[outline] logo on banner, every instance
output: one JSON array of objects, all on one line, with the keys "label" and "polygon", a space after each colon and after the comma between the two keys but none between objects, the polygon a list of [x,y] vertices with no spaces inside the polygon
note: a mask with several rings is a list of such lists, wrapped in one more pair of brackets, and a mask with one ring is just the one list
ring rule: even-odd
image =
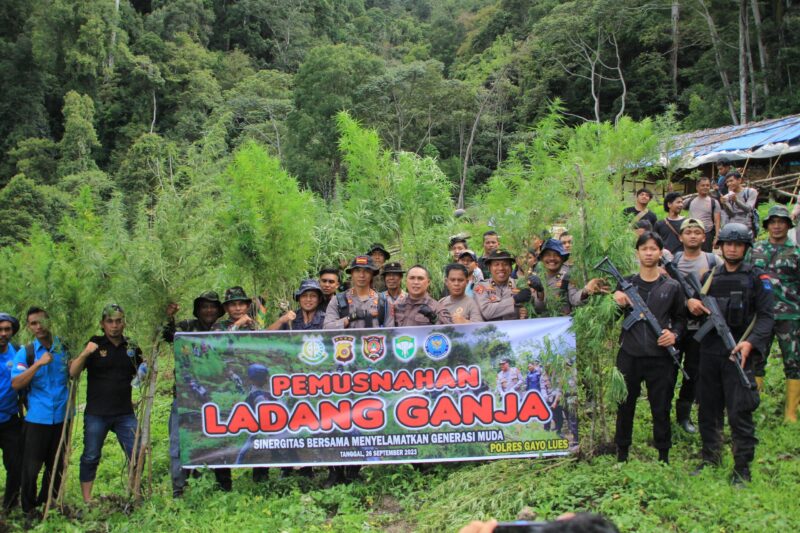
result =
[{"label": "logo on banner", "polygon": [[333,338],[335,357],[336,362],[343,364],[348,364],[353,361],[355,354],[355,337],[351,336],[338,336]]},{"label": "logo on banner", "polygon": [[393,347],[394,355],[399,359],[403,361],[409,361],[416,354],[416,342],[415,338],[408,336],[401,336],[393,338]]},{"label": "logo on banner", "polygon": [[362,353],[366,359],[374,363],[380,361],[385,355],[385,336],[379,335],[367,336],[361,338],[362,342]]},{"label": "logo on banner", "polygon": [[328,356],[325,347],[322,335],[304,335],[302,349],[299,355],[300,360],[308,364],[316,365],[324,361]]},{"label": "logo on banner", "polygon": [[437,360],[443,358],[449,354],[451,347],[451,343],[448,337],[439,333],[433,333],[426,338],[424,345],[424,352],[431,358]]}]

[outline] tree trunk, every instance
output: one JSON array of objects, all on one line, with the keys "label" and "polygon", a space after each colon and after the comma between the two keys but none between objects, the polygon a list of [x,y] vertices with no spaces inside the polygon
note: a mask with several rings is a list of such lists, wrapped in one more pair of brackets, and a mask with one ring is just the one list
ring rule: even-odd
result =
[{"label": "tree trunk", "polygon": [[713,50],[714,50],[716,66],[722,82],[728,108],[733,124],[739,124],[735,109],[731,86],[726,72],[723,67],[722,57],[720,48],[721,44],[719,36],[713,19],[704,0],[697,0],[702,10],[701,13],[706,20],[708,26]]},{"label": "tree trunk", "polygon": [[756,74],[754,66],[749,25],[749,19],[745,13],[746,20],[745,29],[745,50],[747,58],[747,67],[749,75],[750,107],[750,120],[755,121],[757,117],[758,99],[758,86],[756,80]]},{"label": "tree trunk", "polygon": [[107,62],[108,70],[106,77],[107,79],[113,71],[115,62],[114,54],[117,38],[117,28],[119,17],[120,0],[115,0],[115,12],[112,31],[110,39],[110,43]]},{"label": "tree trunk", "polygon": [[751,4],[756,32],[757,43],[759,52],[759,63],[762,75],[762,88],[765,98],[769,97],[768,70],[768,57],[767,50],[762,37],[762,22],[758,0],[751,0]]},{"label": "tree trunk", "polygon": [[678,54],[680,43],[679,26],[680,8],[680,4],[679,0],[673,0],[671,12],[672,32],[671,70],[672,72],[672,86],[673,98],[677,99],[678,93]]},{"label": "tree trunk", "polygon": [[740,0],[739,3],[739,94],[739,118],[740,124],[746,124],[748,120],[747,107],[747,103],[748,97],[747,93],[748,85],[747,76],[746,43],[747,7],[746,0]]}]

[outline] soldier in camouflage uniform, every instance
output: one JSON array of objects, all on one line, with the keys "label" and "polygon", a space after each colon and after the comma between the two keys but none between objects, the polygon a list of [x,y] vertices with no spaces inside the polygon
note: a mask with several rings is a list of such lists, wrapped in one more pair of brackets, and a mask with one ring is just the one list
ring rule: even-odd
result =
[{"label": "soldier in camouflage uniform", "polygon": [[[763,224],[769,233],[768,239],[757,242],[751,251],[751,260],[755,266],[762,268],[769,275],[774,291],[775,331],[783,358],[786,381],[785,421],[790,422],[797,422],[797,409],[800,397],[800,248],[788,239],[788,232],[794,225],[787,208],[781,205],[771,207]],[[763,381],[763,370],[760,376],[755,379]]]},{"label": "soldier in camouflage uniform", "polygon": [[[182,320],[176,324],[175,317],[179,309],[178,303],[170,303],[166,310],[167,320],[163,327],[163,339],[170,344],[174,341],[176,332],[201,332],[210,331],[213,325],[224,313],[223,307],[218,295],[215,291],[206,291],[193,300],[193,319]],[[173,400],[169,420],[170,468],[173,490],[173,497],[180,497],[183,493],[187,482],[189,471],[182,469],[180,461],[179,420],[175,385],[173,387]],[[232,487],[231,469],[213,469],[219,487],[223,490],[230,491]]]},{"label": "soldier in camouflage uniform", "polygon": [[213,331],[254,331],[258,329],[257,323],[248,313],[253,300],[247,296],[243,288],[239,286],[235,286],[225,290],[225,298],[223,302],[223,306],[228,316],[217,321],[212,328]]}]

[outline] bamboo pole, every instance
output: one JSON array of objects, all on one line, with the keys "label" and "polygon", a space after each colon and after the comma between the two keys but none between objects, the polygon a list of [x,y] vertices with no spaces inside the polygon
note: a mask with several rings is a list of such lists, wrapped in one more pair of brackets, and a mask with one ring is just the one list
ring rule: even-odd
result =
[{"label": "bamboo pole", "polygon": [[[46,520],[55,501],[59,499],[63,505],[64,488],[68,478],[69,455],[71,448],[75,414],[75,407],[78,385],[78,378],[69,378],[68,395],[65,416],[57,449],[51,471],[45,506],[42,517],[42,523]],[[53,493],[55,486],[55,480],[59,476],[61,479],[58,493],[54,499]],[[61,477],[57,474],[61,469]],[[70,414],[74,415],[70,421]]]},{"label": "bamboo pole", "polygon": [[142,477],[145,463],[151,454],[151,436],[150,431],[152,408],[154,400],[157,380],[157,358],[160,346],[161,331],[160,326],[156,326],[150,358],[148,362],[147,385],[147,390],[142,402],[141,414],[134,441],[134,448],[132,452],[129,467],[128,496],[139,502],[142,498]]}]

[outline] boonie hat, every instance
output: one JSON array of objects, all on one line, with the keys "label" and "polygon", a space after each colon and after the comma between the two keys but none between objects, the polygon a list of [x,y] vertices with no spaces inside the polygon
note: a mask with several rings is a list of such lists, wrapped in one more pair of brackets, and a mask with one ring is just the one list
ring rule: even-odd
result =
[{"label": "boonie hat", "polygon": [[770,208],[767,216],[762,223],[763,227],[767,230],[770,219],[775,218],[782,218],[786,219],[791,229],[794,225],[788,210],[785,206],[781,205],[775,205]]},{"label": "boonie hat", "polygon": [[195,298],[193,302],[193,315],[198,319],[199,309],[203,301],[214,303],[218,310],[218,319],[224,315],[224,310],[218,294],[216,291],[205,291]]},{"label": "boonie hat", "polygon": [[240,286],[235,286],[226,290],[225,293],[223,304],[226,304],[233,301],[245,301],[251,304],[252,299],[247,296],[245,290]]},{"label": "boonie hat", "polygon": [[300,296],[305,293],[311,291],[317,291],[321,299],[323,297],[323,293],[320,285],[318,281],[314,279],[304,279],[301,283],[299,288],[294,294],[294,298],[297,302]]},{"label": "boonie hat", "polygon": [[384,256],[386,261],[392,256],[385,248],[382,243],[373,243],[367,252],[367,255],[371,255],[373,253],[377,251],[381,252]]}]

